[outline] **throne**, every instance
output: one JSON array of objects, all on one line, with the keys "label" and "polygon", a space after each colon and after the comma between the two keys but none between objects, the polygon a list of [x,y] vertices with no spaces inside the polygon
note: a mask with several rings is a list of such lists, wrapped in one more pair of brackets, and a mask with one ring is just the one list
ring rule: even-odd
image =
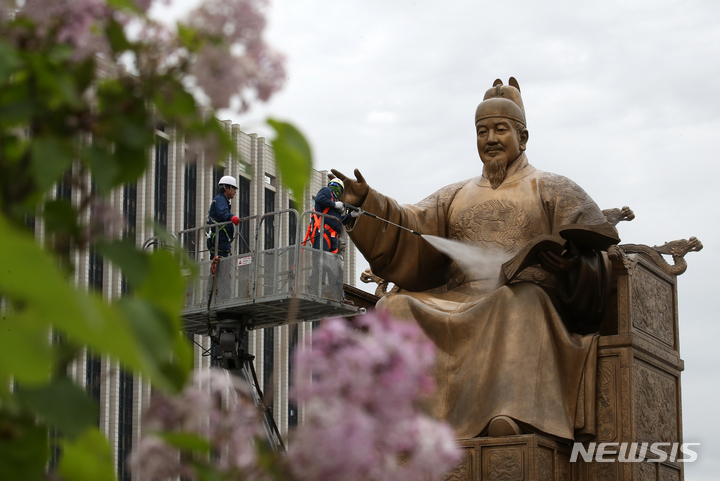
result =
[{"label": "throne", "polygon": [[[570,462],[573,446],[538,434],[532,434],[502,437],[482,437],[459,441],[465,452],[459,463],[445,481],[683,481],[683,463],[673,460],[683,457],[681,453],[671,451],[673,443],[682,443],[682,426],[680,376],[685,366],[679,355],[677,292],[677,277],[687,269],[684,254],[702,249],[700,241],[693,237],[653,247],[631,244],[612,246],[608,252],[615,276],[614,288],[599,338],[594,410],[596,421],[595,437],[583,443],[583,451],[596,453],[599,443],[668,443],[660,448],[668,453],[667,460],[660,462],[646,460],[654,455],[649,452],[641,462],[619,462],[617,453],[619,444],[613,444],[601,458],[606,462],[599,462],[596,457],[576,456],[576,462]],[[632,220],[635,216],[628,207],[603,211],[610,224]],[[378,282],[378,297],[387,294],[387,283],[366,271],[361,279],[365,282]],[[667,262],[662,255],[672,256],[673,264]],[[577,406],[593,405],[580,401]]]}]

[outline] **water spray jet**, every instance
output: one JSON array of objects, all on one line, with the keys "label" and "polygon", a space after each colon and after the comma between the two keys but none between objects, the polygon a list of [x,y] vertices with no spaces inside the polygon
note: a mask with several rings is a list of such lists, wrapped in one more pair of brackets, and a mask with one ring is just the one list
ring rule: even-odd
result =
[{"label": "water spray jet", "polygon": [[346,208],[390,224],[419,236],[435,248],[455,261],[460,268],[473,279],[497,279],[502,264],[510,257],[505,253],[500,251],[495,251],[455,240],[428,234],[422,234],[416,231],[389,221],[374,214],[364,211],[358,207],[345,203]]}]

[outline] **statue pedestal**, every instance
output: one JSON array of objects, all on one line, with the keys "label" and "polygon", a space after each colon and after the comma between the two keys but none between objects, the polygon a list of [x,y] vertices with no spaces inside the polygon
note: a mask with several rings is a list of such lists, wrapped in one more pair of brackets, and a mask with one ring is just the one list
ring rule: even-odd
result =
[{"label": "statue pedestal", "polygon": [[530,434],[524,435],[493,438],[482,437],[458,441],[464,451],[462,459],[451,473],[447,474],[443,481],[678,481],[683,479],[682,464],[667,461],[663,463],[647,462],[618,462],[616,456],[606,454],[602,457],[611,462],[585,462],[581,456],[577,456],[576,462],[571,462],[572,445],[555,441],[541,435]]},{"label": "statue pedestal", "polygon": [[445,481],[572,481],[577,479],[579,463],[570,463],[571,445],[559,443],[540,435],[530,434],[524,435],[492,438],[482,437],[459,441],[464,451],[463,458],[453,471],[446,476]]}]

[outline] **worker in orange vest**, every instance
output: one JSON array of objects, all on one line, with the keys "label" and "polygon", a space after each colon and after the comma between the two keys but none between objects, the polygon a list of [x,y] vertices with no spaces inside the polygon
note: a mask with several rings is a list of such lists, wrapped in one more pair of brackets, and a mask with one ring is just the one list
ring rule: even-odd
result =
[{"label": "worker in orange vest", "polygon": [[[353,211],[349,214],[345,214],[345,208],[344,203],[340,201],[344,191],[344,182],[340,179],[334,178],[329,181],[327,186],[320,189],[315,197],[315,212],[311,216],[311,220],[307,230],[303,245],[309,243],[316,249],[339,255],[340,237],[343,233],[343,224],[348,224],[353,217],[357,217],[361,213]],[[328,277],[327,292],[325,286],[322,287],[323,293],[342,291],[342,256],[338,255],[338,262],[332,262],[327,257],[324,262],[323,277]],[[309,293],[318,295],[319,256],[313,256],[313,268],[309,283]],[[316,213],[322,213],[322,216]]]}]

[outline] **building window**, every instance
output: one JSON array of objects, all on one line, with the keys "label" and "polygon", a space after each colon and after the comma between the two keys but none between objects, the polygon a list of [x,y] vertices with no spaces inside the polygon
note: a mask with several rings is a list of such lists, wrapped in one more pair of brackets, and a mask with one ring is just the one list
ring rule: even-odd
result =
[{"label": "building window", "polygon": [[101,294],[103,290],[103,257],[98,253],[94,247],[90,247],[88,255],[88,289],[91,289]]},{"label": "building window", "polygon": [[196,204],[197,182],[197,164],[195,163],[185,165],[184,199],[184,229],[190,229],[196,227]]},{"label": "building window", "polygon": [[[290,338],[288,372],[288,376],[292,384],[294,374],[294,364],[293,360],[294,356],[294,352],[298,343],[298,324],[289,326]],[[298,426],[298,406],[291,397],[288,401],[288,427],[290,428]]]},{"label": "building window", "polygon": [[[288,229],[288,245],[295,245],[297,233],[296,234],[297,226],[297,219],[294,213],[292,211],[287,215],[289,216]],[[289,200],[289,209],[297,209],[296,204],[293,200]]]},{"label": "building window", "polygon": [[221,166],[216,166],[214,167],[213,168],[213,183],[211,191],[216,193],[214,194],[217,195],[218,193],[218,187],[220,179],[224,176],[225,167]]},{"label": "building window", "polygon": [[[197,182],[197,163],[185,164],[184,187],[184,210],[183,228],[187,230],[196,227],[196,204]],[[186,251],[193,257],[196,251],[197,235],[195,231],[193,234],[187,235],[183,240]]]},{"label": "building window", "polygon": [[92,351],[88,349],[86,367],[86,387],[88,392],[93,400],[100,402],[101,384],[102,375],[101,372],[101,362],[100,358],[95,356]]},{"label": "building window", "polygon": [[[51,239],[54,249],[58,254],[60,258],[60,264],[69,269],[73,268],[70,251],[70,241],[67,234],[60,233],[56,233]],[[56,183],[55,194],[56,200],[71,203],[72,191],[72,169],[68,169],[63,175],[61,179]]]},{"label": "building window", "polygon": [[[275,244],[274,219],[274,216],[270,216],[264,219],[264,249],[266,250],[274,248]],[[265,214],[270,213],[275,211],[275,192],[269,189],[265,189]]]},{"label": "building window", "polygon": [[[48,471],[52,472],[56,470],[63,452],[62,445],[63,435],[55,428],[51,428],[49,431],[49,440],[50,450],[48,464]],[[52,344],[59,347],[65,344],[66,342],[64,335],[54,330],[52,331]]]},{"label": "building window", "polygon": [[[238,215],[241,220],[250,216],[250,180],[240,176],[238,180],[238,191],[236,195],[235,200],[238,206]],[[243,254],[251,251],[250,222],[242,222],[237,228],[237,233],[238,253]]]},{"label": "building window", "polygon": [[264,328],[263,353],[263,393],[265,397],[265,403],[269,408],[272,404],[272,399],[268,398],[268,393],[273,392],[272,386],[272,382],[274,363],[274,328]]},{"label": "building window", "polygon": [[[125,239],[129,241],[133,244],[136,244],[137,205],[137,184],[135,183],[123,185],[123,214],[125,221],[125,230],[123,235]],[[126,296],[129,292],[129,285],[126,277],[123,273],[121,280],[121,294]]]},{"label": "building window", "polygon": [[[88,254],[88,289],[91,289],[101,294],[103,290],[103,260],[99,253],[95,249],[91,244]],[[96,185],[93,179],[91,181],[91,196],[96,196]],[[90,216],[93,217],[94,213],[92,207],[90,210]]]},{"label": "building window", "polygon": [[168,173],[168,163],[169,141],[158,137],[155,148],[155,220],[164,227],[167,226],[167,207]]},{"label": "building window", "polygon": [[119,403],[118,426],[118,454],[117,458],[118,462],[117,471],[119,481],[131,481],[130,471],[126,464],[127,457],[131,451],[132,447],[133,417],[133,377],[131,373],[121,368],[119,376]]},{"label": "building window", "polygon": [[70,201],[72,192],[72,174],[71,169],[65,172],[65,173],[61,179],[56,185],[56,199],[60,199]]},{"label": "building window", "polygon": [[36,217],[28,214],[25,214],[24,219],[26,227],[33,233],[35,233]]},{"label": "building window", "polygon": [[137,184],[135,183],[129,184],[123,186],[123,213],[126,224],[126,228],[124,234],[124,238],[135,244],[136,242],[137,207]]},{"label": "building window", "polygon": [[61,433],[55,428],[49,429],[50,446],[50,450],[48,464],[48,469],[51,473],[56,470],[58,466],[63,453],[62,446],[63,437]]},{"label": "building window", "polygon": [[[263,363],[264,392],[267,393],[271,385],[274,362],[274,328],[265,328],[264,332]],[[264,249],[266,250],[275,248],[274,216],[270,216],[264,219]],[[265,189],[265,213],[270,213],[275,211],[275,192],[269,189]],[[269,406],[273,403],[269,398],[265,403]]]}]

